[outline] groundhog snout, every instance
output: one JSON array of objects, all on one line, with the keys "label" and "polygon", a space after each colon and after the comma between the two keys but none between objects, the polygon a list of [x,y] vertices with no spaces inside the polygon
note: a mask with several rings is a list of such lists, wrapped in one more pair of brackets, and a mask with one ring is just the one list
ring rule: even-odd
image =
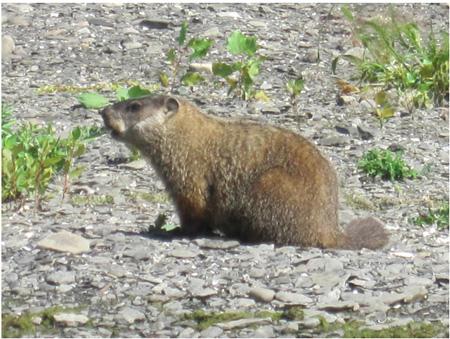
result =
[{"label": "groundhog snout", "polygon": [[107,106],[99,112],[103,119],[105,126],[112,131],[112,133],[113,137],[117,137],[124,133],[125,132],[125,128],[124,123],[120,115],[120,114],[113,109],[112,106]]}]

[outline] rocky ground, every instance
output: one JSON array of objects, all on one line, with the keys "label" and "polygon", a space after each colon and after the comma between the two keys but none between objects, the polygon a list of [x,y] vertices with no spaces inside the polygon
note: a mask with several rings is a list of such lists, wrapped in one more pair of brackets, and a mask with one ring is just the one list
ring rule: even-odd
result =
[{"label": "rocky ground", "polygon": [[[226,96],[227,86],[213,86],[214,77],[206,75],[207,83],[192,88],[178,88],[179,93],[197,102],[202,109],[218,116],[246,118],[285,126],[314,140],[335,165],[341,180],[341,218],[343,226],[357,216],[374,215],[382,220],[391,234],[391,242],[386,249],[352,251],[289,247],[275,248],[272,244],[244,245],[230,239],[163,239],[148,231],[160,214],[167,214],[169,224],[178,220],[160,182],[151,168],[141,163],[128,163],[130,151],[105,134],[88,144],[86,152],[76,163],[87,166],[80,178],[72,184],[70,196],[61,204],[62,178],[57,177],[50,187],[56,196],[44,202],[43,211],[35,215],[31,199],[19,212],[12,203],[2,204],[2,314],[17,317],[30,314],[34,328],[25,336],[104,337],[207,337],[344,336],[350,328],[380,330],[410,323],[411,335],[422,335],[420,324],[432,324],[431,336],[449,337],[449,281],[448,230],[438,230],[435,225],[418,227],[407,222],[448,196],[449,153],[448,108],[418,109],[410,116],[400,107],[381,131],[365,103],[355,95],[340,102],[336,99],[339,89],[331,72],[331,61],[340,54],[353,49],[350,27],[338,7],[326,4],[232,4],[2,4],[2,102],[12,104],[15,109],[15,118],[23,122],[50,123],[64,137],[72,127],[102,125],[98,113],[79,107],[74,92],[37,93],[46,86],[68,86],[85,87],[131,80],[149,85],[158,83],[157,72],[170,69],[165,54],[175,42],[182,21],[189,20],[188,33],[217,41],[207,60],[231,62],[232,56],[224,52],[227,38],[234,29],[259,37],[260,54],[267,56],[256,84],[270,97],[270,101],[243,102]],[[430,171],[413,180],[392,183],[368,178],[356,169],[356,158],[374,147],[386,149],[390,146],[404,148],[404,160],[418,170],[431,163]],[[434,30],[448,27],[448,4],[415,4],[395,6],[399,18],[410,20],[427,30],[432,22]],[[369,4],[350,6],[358,18],[386,17],[386,5]],[[290,105],[286,81],[301,77],[307,81],[296,105]],[[213,325],[199,327],[200,314],[218,314]],[[338,67],[338,76],[348,80],[353,70],[343,61]],[[107,88],[103,93],[113,101],[115,96]],[[231,313],[240,313],[236,320],[230,318]],[[320,41],[320,61],[316,57]]]}]

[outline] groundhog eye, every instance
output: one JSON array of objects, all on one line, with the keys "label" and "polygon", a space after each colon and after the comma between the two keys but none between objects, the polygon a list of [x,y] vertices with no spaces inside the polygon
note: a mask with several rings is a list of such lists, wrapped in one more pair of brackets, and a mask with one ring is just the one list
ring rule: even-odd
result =
[{"label": "groundhog eye", "polygon": [[132,102],[134,103],[131,103],[129,107],[129,111],[134,112],[132,113],[136,113],[139,112],[141,108],[141,104],[137,102]]}]

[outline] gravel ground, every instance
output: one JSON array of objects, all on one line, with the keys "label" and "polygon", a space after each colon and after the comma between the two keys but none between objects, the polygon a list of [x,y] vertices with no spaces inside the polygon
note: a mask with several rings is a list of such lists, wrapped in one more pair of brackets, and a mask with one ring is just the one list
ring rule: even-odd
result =
[{"label": "gravel ground", "polygon": [[[72,183],[70,196],[61,204],[62,178],[57,177],[50,187],[56,195],[43,203],[43,211],[35,215],[33,202],[29,200],[21,211],[14,210],[14,203],[2,204],[2,314],[16,316],[31,313],[35,329],[26,336],[101,337],[215,337],[344,336],[344,324],[358,319],[358,327],[379,330],[416,321],[434,324],[437,330],[434,336],[449,337],[449,285],[448,231],[437,230],[436,225],[420,227],[407,223],[432,204],[448,198],[449,158],[448,108],[418,109],[410,116],[400,108],[381,131],[365,104],[354,95],[338,106],[336,77],[331,75],[331,62],[336,56],[353,48],[350,27],[337,6],[325,4],[233,4],[2,4],[2,102],[14,104],[15,118],[23,122],[50,123],[62,137],[74,126],[103,125],[97,112],[80,107],[73,93],[65,91],[41,94],[36,89],[48,86],[88,86],[132,80],[150,85],[158,83],[157,72],[168,69],[166,54],[185,19],[189,21],[188,34],[217,41],[207,60],[231,62],[232,56],[224,53],[227,36],[236,29],[259,37],[260,54],[266,56],[257,84],[270,98],[269,102],[243,102],[226,96],[227,86],[212,86],[213,77],[206,75],[207,82],[192,89],[178,88],[180,94],[196,102],[202,109],[218,116],[251,119],[285,126],[315,141],[336,167],[341,181],[341,219],[343,226],[357,216],[374,215],[383,221],[391,234],[391,242],[386,249],[352,251],[289,247],[275,248],[272,244],[247,245],[228,239],[164,239],[146,231],[161,214],[167,214],[169,224],[178,220],[160,182],[151,168],[141,163],[128,163],[130,151],[104,134],[88,145],[86,153],[76,161],[86,167],[81,177]],[[356,170],[356,158],[374,147],[385,149],[391,146],[404,149],[404,160],[418,170],[431,163],[430,171],[414,180],[393,183],[370,179]],[[395,5],[398,15],[426,29],[448,28],[448,5],[442,4]],[[296,105],[291,105],[284,86],[288,80],[301,77],[307,81]],[[386,16],[386,6],[377,4],[351,5],[356,17]],[[219,322],[204,329],[191,317],[196,312],[222,314]],[[53,311],[52,326],[46,328],[44,312],[56,306],[64,307],[65,312]],[[348,80],[353,70],[343,61],[338,67],[338,76]],[[229,321],[223,314],[235,312],[252,318]],[[276,312],[285,312],[280,321],[269,317]],[[303,310],[303,317],[291,315],[298,307]],[[334,325],[325,330],[320,319]],[[105,93],[113,102],[114,94],[110,91]],[[320,39],[320,62],[316,59]]]}]

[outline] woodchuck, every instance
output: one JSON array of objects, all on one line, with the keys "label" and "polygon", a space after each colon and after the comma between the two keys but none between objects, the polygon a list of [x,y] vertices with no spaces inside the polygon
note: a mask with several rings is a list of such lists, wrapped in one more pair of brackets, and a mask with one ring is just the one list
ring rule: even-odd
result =
[{"label": "woodchuck", "polygon": [[203,113],[192,103],[180,97],[164,95],[151,95],[135,99],[129,99],[104,108],[101,112],[105,125],[111,130],[114,138],[137,148],[149,161],[163,181],[168,192],[174,202],[181,221],[181,234],[194,236],[217,228],[227,236],[237,238],[245,242],[273,242],[277,245],[293,245],[332,248],[359,249],[363,247],[374,249],[384,246],[389,240],[381,222],[373,218],[360,218],[352,221],[343,232],[338,225],[338,181],[336,173],[332,166],[315,145],[298,134],[279,127],[251,122],[242,122],[223,120]]}]

